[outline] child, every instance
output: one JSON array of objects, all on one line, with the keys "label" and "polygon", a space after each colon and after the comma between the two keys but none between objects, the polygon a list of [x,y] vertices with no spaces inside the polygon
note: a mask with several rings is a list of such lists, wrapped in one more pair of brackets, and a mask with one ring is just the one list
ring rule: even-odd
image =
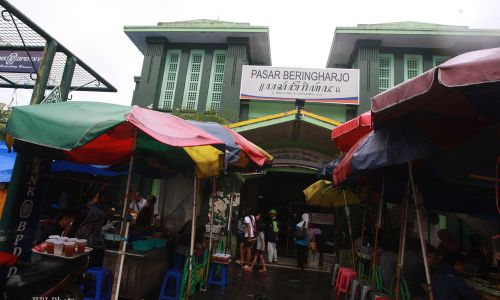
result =
[{"label": "child", "polygon": [[264,256],[265,250],[265,238],[264,236],[265,226],[262,222],[258,225],[257,229],[258,233],[257,237],[257,241],[256,252],[253,261],[249,266],[245,266],[244,269],[246,271],[252,271],[258,259],[260,259],[262,267],[259,271],[260,272],[264,272],[268,271],[266,269]]}]

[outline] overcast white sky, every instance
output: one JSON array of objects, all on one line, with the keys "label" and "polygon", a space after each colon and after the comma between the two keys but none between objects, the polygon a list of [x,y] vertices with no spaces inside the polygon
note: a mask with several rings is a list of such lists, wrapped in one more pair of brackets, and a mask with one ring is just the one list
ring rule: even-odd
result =
[{"label": "overcast white sky", "polygon": [[[325,0],[290,1],[276,0],[253,0],[249,1],[231,0],[134,0],[9,0],[12,4],[56,39],[117,88],[118,93],[103,93],[73,92],[73,99],[109,102],[126,105],[130,105],[134,86],[133,76],[140,75],[143,56],[123,32],[124,25],[153,25],[161,21],[166,22],[196,19],[218,19],[223,21],[248,22],[252,25],[268,26],[270,30],[270,41],[273,66],[304,67],[325,67],[335,28],[360,24],[406,21],[414,21],[454,25],[465,25],[471,28],[500,28],[500,0],[420,0],[416,1],[398,0],[347,0],[343,1]],[[9,103],[13,94],[18,105],[28,104],[31,96],[31,90],[0,89],[0,102]]]}]

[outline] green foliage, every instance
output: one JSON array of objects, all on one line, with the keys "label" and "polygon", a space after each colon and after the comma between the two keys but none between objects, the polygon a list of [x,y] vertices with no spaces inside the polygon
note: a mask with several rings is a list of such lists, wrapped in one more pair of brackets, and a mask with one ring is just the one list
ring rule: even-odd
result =
[{"label": "green foliage", "polygon": [[4,103],[0,103],[0,140],[4,140],[5,133],[6,129],[6,125],[11,113],[11,108],[7,106],[8,105]]},{"label": "green foliage", "polygon": [[173,110],[172,114],[179,117],[183,119],[190,120],[200,121],[213,122],[218,123],[223,125],[231,123],[229,121],[225,119],[216,112],[214,111],[201,112],[194,110]]}]

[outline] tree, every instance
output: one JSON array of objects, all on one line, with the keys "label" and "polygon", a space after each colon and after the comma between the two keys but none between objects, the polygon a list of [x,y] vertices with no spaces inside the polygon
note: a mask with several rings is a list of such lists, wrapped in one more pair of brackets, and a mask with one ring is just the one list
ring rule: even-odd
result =
[{"label": "tree", "polygon": [[8,105],[4,103],[0,103],[0,140],[4,141],[5,139],[5,135],[7,122],[10,116],[11,110],[11,109]]},{"label": "tree", "polygon": [[172,114],[186,120],[205,121],[217,123],[221,124],[223,125],[231,123],[216,112],[215,111],[199,112],[195,110],[173,110]]}]

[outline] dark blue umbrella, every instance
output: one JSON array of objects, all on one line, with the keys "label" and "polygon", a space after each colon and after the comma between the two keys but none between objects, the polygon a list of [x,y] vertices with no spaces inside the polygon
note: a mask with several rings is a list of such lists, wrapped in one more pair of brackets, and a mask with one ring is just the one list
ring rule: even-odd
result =
[{"label": "dark blue umbrella", "polygon": [[204,130],[215,137],[223,141],[226,145],[226,159],[228,163],[235,163],[240,160],[240,156],[241,146],[237,145],[234,139],[228,131],[223,125],[217,123],[211,122],[205,122],[190,120],[188,120],[189,123],[200,128]]},{"label": "dark blue umbrella", "polygon": [[359,141],[349,150],[341,161],[337,164],[333,175],[335,184],[339,184],[343,181],[352,173],[360,172],[379,168],[392,165],[396,165],[410,162],[414,160],[429,157],[432,151],[432,147],[431,142],[412,125],[400,124],[399,126],[387,127],[374,130]]}]

